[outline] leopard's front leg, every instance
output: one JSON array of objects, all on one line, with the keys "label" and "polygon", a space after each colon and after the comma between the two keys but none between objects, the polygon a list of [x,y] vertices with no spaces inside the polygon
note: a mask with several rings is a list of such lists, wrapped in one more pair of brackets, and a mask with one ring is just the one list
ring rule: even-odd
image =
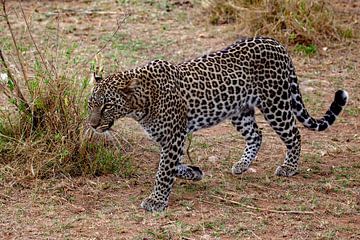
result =
[{"label": "leopard's front leg", "polygon": [[147,198],[141,203],[141,207],[148,211],[163,211],[167,207],[168,203],[169,196],[175,179],[176,170],[176,166],[178,165],[182,158],[185,138],[185,134],[178,132],[177,133],[173,133],[173,135],[169,141],[161,146],[161,154],[160,161],[158,169],[156,176],[155,185],[153,191],[148,198]]}]

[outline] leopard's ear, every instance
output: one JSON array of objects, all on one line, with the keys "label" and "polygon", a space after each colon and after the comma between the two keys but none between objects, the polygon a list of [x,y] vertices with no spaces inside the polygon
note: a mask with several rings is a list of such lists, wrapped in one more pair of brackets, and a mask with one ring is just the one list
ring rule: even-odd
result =
[{"label": "leopard's ear", "polygon": [[92,80],[94,84],[96,84],[100,83],[103,79],[103,77],[97,73],[95,72],[93,72],[92,75]]},{"label": "leopard's ear", "polygon": [[123,93],[128,94],[132,93],[134,90],[134,89],[138,87],[139,83],[139,79],[134,78],[130,80],[126,83],[126,85],[120,89]]},{"label": "leopard's ear", "polygon": [[102,76],[104,71],[103,67],[99,66],[96,66],[93,70],[91,74],[91,83],[92,81],[93,85],[95,85],[99,83],[103,80],[103,76]]}]

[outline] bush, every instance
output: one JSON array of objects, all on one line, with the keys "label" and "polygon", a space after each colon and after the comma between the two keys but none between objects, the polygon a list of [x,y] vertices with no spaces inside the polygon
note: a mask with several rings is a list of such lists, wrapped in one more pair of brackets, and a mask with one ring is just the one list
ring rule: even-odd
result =
[{"label": "bush", "polygon": [[[75,52],[79,45],[60,42],[59,38],[47,48],[40,49],[33,36],[21,5],[19,5],[29,38],[21,38],[21,43],[17,41],[21,36],[12,29],[4,0],[2,2],[3,12],[10,35],[2,38],[2,46],[0,50],[1,63],[0,94],[0,145],[0,177],[18,177],[45,178],[64,175],[69,176],[74,176],[86,174],[95,174],[114,173],[126,175],[132,174],[132,169],[129,165],[129,159],[122,156],[121,142],[114,136],[110,134],[104,137],[95,135],[87,127],[85,121],[87,114],[87,97],[90,87],[88,74],[84,74],[84,67],[89,65],[90,60],[80,58]],[[92,60],[90,65],[95,69],[96,61]],[[47,58],[55,58],[50,62]],[[6,98],[5,102],[1,97]]]},{"label": "bush", "polygon": [[309,44],[323,45],[324,41],[333,40],[339,40],[342,38],[349,38],[353,37],[351,27],[344,28],[335,18],[335,13],[330,1],[320,0],[224,0],[210,0],[205,2],[204,6],[210,17],[210,22],[214,24],[237,23],[242,30],[253,35],[269,35],[274,37],[287,44],[296,44],[311,45]]}]

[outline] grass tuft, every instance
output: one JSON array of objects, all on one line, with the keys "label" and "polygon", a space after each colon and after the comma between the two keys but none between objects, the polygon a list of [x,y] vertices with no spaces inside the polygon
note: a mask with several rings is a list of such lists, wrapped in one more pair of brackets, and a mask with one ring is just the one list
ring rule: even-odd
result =
[{"label": "grass tuft", "polygon": [[[0,107],[0,177],[5,178],[11,177],[22,178],[45,178],[61,176],[75,176],[87,174],[97,175],[111,173],[128,176],[134,172],[129,160],[123,157],[122,143],[115,132],[111,132],[106,135],[96,136],[86,125],[87,110],[87,96],[91,86],[89,74],[78,74],[80,64],[89,65],[95,69],[96,61],[91,61],[83,58],[76,53],[80,45],[61,42],[58,36],[54,42],[46,44],[47,47],[41,48],[34,38],[21,5],[19,2],[19,9],[22,14],[28,37],[21,36],[18,32],[13,31],[11,21],[14,16],[9,16],[6,6],[5,1],[2,1],[2,7],[9,34],[4,36],[6,48],[1,47],[0,52],[1,61],[0,66],[0,99],[3,103]],[[27,48],[20,48],[21,44],[19,40],[31,42]],[[55,34],[59,34],[60,29],[55,29]]]},{"label": "grass tuft", "polygon": [[301,44],[297,44],[295,47],[294,51],[298,53],[302,53],[302,54],[310,56],[310,55],[314,55],[317,51],[317,49],[316,45],[312,44],[306,45]]},{"label": "grass tuft", "polygon": [[348,24],[345,29],[336,18],[336,14],[330,1],[322,0],[228,0],[224,1],[220,0],[208,0],[203,3],[205,9],[209,14],[209,21],[213,24],[219,24],[236,23],[244,31],[248,34],[257,35],[269,35],[274,37],[287,44],[301,44],[307,46],[313,44],[320,45],[329,40],[338,40],[354,37],[352,28]]}]

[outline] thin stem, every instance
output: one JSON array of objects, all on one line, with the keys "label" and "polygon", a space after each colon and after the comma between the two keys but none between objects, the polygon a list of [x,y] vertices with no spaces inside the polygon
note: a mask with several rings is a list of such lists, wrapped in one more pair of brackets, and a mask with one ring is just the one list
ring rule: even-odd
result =
[{"label": "thin stem", "polygon": [[122,19],[117,21],[117,27],[111,36],[98,50],[98,51],[86,60],[83,62],[81,66],[77,67],[79,69],[75,72],[74,76],[75,76],[80,72],[78,71],[83,71],[83,68],[96,56],[105,49],[108,45],[113,39],[116,34],[117,34],[120,29],[122,25],[127,19],[127,18],[131,15],[127,13],[127,15],[126,13]]},{"label": "thin stem", "polygon": [[12,26],[11,25],[9,21],[8,14],[6,8],[5,0],[2,0],[3,11],[4,13],[4,17],[6,21],[6,23],[11,34],[12,39],[15,49],[17,57],[19,61],[20,65],[23,75],[25,83],[28,85],[28,78],[27,74],[25,70],[24,64],[21,57],[20,53],[15,36],[13,32]]},{"label": "thin stem", "polygon": [[24,20],[26,25],[27,30],[34,46],[40,57],[43,65],[45,66],[47,73],[51,79],[52,77],[52,75],[51,75],[47,65],[47,61],[45,61],[45,59],[43,55],[39,49],[35,41],[31,32],[30,27],[24,12],[23,8],[21,4],[21,1],[17,1],[19,2],[20,9]]},{"label": "thin stem", "polygon": [[[16,96],[19,100],[25,104],[26,110],[27,111],[29,111],[29,106],[20,89],[18,83],[12,74],[9,67],[8,66],[2,51],[0,48],[0,56],[1,62],[5,69],[7,74],[8,78],[13,81],[16,94]],[[7,95],[7,96],[9,99],[12,97]],[[4,90],[5,96],[6,94]],[[16,106],[18,107],[17,103]]]}]

